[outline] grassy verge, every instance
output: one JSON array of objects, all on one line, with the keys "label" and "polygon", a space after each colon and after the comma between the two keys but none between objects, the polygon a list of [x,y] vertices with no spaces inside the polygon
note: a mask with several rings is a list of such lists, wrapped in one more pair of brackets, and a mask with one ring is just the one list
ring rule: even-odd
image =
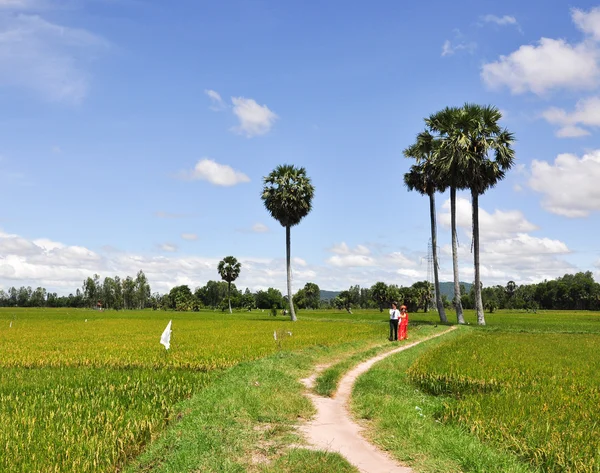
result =
[{"label": "grassy verge", "polygon": [[600,432],[597,427],[600,416],[600,358],[598,351],[600,336],[596,334],[514,333],[478,332],[431,350],[410,368],[408,375],[414,383],[426,392],[448,394],[450,398],[441,420],[448,423],[465,425],[481,439],[508,449],[545,472],[591,473],[600,471]]},{"label": "grassy verge", "polygon": [[404,344],[408,344],[431,335],[440,330],[432,326],[424,325],[410,326],[411,336],[410,341],[399,342],[399,344],[387,342],[383,344],[372,347],[366,350],[355,353],[347,357],[324,370],[315,380],[314,391],[321,396],[332,397],[337,388],[339,381],[345,373],[358,364],[382,353],[395,349]]},{"label": "grassy verge", "polygon": [[337,347],[319,347],[292,353],[284,352],[256,361],[242,363],[226,372],[215,382],[181,405],[184,415],[177,424],[172,425],[139,457],[133,461],[125,471],[129,473],[206,471],[215,472],[258,472],[265,473],[288,472],[358,472],[347,461],[337,454],[313,451],[301,447],[302,441],[295,429],[299,420],[310,418],[314,412],[313,406],[303,394],[304,388],[298,380],[310,373],[315,363],[369,346],[364,342],[355,342]]},{"label": "grassy verge", "polygon": [[461,335],[468,328],[463,328],[440,338],[428,341],[412,349],[393,355],[379,363],[359,378],[353,392],[352,409],[358,418],[366,420],[367,434],[373,442],[402,462],[423,473],[444,472],[523,473],[536,471],[509,453],[497,450],[483,443],[459,425],[444,425],[437,421],[447,399],[443,396],[429,396],[420,391],[408,382],[406,371],[416,359],[431,348]]}]

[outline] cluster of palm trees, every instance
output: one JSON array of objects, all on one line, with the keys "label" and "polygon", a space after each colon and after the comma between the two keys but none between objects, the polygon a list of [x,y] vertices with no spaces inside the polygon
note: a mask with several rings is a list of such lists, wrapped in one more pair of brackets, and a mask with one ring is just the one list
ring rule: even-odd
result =
[{"label": "cluster of palm trees", "polygon": [[431,235],[433,253],[436,302],[441,322],[447,321],[440,294],[438,270],[435,204],[435,193],[450,189],[451,223],[454,282],[454,303],[458,323],[464,323],[464,319],[460,296],[460,282],[458,268],[456,219],[456,191],[460,189],[470,189],[472,206],[472,246],[474,258],[474,280],[475,302],[478,324],[485,325],[485,321],[482,303],[479,252],[479,229],[478,208],[479,196],[502,180],[507,171],[514,165],[513,134],[498,124],[503,115],[496,107],[466,104],[461,107],[448,107],[425,119],[426,129],[417,135],[416,142],[403,151],[405,156],[417,161],[404,176],[404,181],[409,190],[414,190],[429,197],[430,203]]}]

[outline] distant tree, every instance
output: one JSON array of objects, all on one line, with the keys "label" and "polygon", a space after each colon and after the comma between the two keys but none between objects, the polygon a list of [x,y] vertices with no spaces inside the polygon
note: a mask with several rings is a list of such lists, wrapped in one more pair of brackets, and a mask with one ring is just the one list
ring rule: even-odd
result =
[{"label": "distant tree", "polygon": [[296,321],[296,317],[292,297],[291,274],[291,242],[290,231],[291,227],[297,225],[312,210],[312,201],[314,194],[314,188],[303,167],[299,168],[289,165],[279,165],[269,175],[264,178],[264,186],[262,192],[262,199],[267,210],[286,230],[286,256],[287,278],[287,290],[291,321]]},{"label": "distant tree", "polygon": [[241,262],[240,264],[234,256],[228,256],[219,262],[218,267],[218,272],[222,279],[227,282],[228,286],[228,295],[229,313],[232,314],[231,301],[231,283],[237,279],[240,273],[241,269]]},{"label": "distant tree", "polygon": [[306,307],[314,309],[318,309],[320,302],[320,289],[318,285],[311,282],[307,282],[304,287],[305,296],[306,300]]},{"label": "distant tree", "polygon": [[135,287],[135,282],[131,276],[127,276],[122,282],[123,302],[123,307],[126,309],[134,309],[136,300]]},{"label": "distant tree", "polygon": [[390,302],[388,298],[388,286],[383,282],[377,282],[372,286],[371,291],[371,296],[372,298],[379,308],[380,312],[383,312],[383,307],[388,306]]},{"label": "distant tree", "polygon": [[274,306],[278,309],[283,308],[284,299],[281,293],[278,289],[268,288],[267,291],[260,290],[255,294],[256,304],[257,309],[270,309]]},{"label": "distant tree", "polygon": [[411,287],[413,296],[417,305],[417,309],[422,308],[424,312],[428,312],[429,304],[433,297],[434,288],[432,284],[428,281],[420,281],[415,283]]},{"label": "distant tree", "polygon": [[180,311],[188,311],[193,309],[194,301],[194,297],[188,285],[181,285],[173,287],[169,293],[169,297],[171,301],[171,308]]},{"label": "distant tree", "polygon": [[151,293],[151,289],[147,279],[145,275],[141,269],[136,275],[135,284],[135,296],[137,303],[138,309],[144,309],[148,304],[150,299]]}]

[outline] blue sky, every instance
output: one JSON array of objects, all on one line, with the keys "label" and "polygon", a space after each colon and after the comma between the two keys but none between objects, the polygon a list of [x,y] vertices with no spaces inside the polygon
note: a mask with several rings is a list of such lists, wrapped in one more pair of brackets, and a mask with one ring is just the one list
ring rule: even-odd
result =
[{"label": "blue sky", "polygon": [[[177,284],[201,285],[218,277],[216,266],[224,256],[234,255],[243,263],[238,287],[285,287],[285,231],[264,209],[260,196],[263,177],[279,164],[304,165],[316,188],[313,211],[291,233],[295,291],[311,280],[323,289],[340,290],[355,284],[368,287],[378,281],[407,285],[427,277],[428,199],[407,191],[401,179],[411,163],[401,153],[424,127],[423,118],[447,106],[471,102],[496,105],[504,114],[503,124],[515,134],[517,165],[503,182],[480,198],[483,285],[535,282],[589,269],[600,278],[600,251],[595,243],[600,205],[600,147],[596,135],[600,122],[600,5],[592,3],[459,1],[455,2],[229,1],[220,2],[116,0],[0,0],[0,199],[0,288],[25,285],[42,286],[64,293],[73,292],[87,275],[133,275],[142,268],[155,291],[164,292]],[[452,280],[447,193],[437,195],[441,280]],[[461,280],[472,281],[469,194],[459,194]]]}]

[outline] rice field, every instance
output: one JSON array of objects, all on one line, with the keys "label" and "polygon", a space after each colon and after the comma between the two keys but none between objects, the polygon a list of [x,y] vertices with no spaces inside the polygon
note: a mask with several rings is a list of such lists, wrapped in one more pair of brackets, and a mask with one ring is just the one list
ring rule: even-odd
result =
[{"label": "rice field", "polygon": [[[0,313],[0,427],[0,471],[71,472],[75,473],[117,471],[180,414],[178,402],[191,396],[211,383],[225,369],[244,361],[254,360],[279,351],[293,350],[316,345],[329,346],[355,340],[382,339],[382,323],[364,322],[301,320],[294,324],[281,317],[274,318],[262,313],[226,314],[210,312],[184,313],[142,311],[138,312],[101,312],[65,309],[2,309]],[[170,318],[173,322],[171,348],[168,352],[158,341]]]},{"label": "rice field", "polygon": [[[437,395],[447,395],[448,399],[438,417],[442,421],[463,425],[480,438],[511,451],[542,472],[600,472],[600,351],[600,333],[526,333],[478,330],[439,346],[420,357],[408,371],[409,378],[424,391]],[[575,332],[576,321],[563,317],[563,327]]]}]

